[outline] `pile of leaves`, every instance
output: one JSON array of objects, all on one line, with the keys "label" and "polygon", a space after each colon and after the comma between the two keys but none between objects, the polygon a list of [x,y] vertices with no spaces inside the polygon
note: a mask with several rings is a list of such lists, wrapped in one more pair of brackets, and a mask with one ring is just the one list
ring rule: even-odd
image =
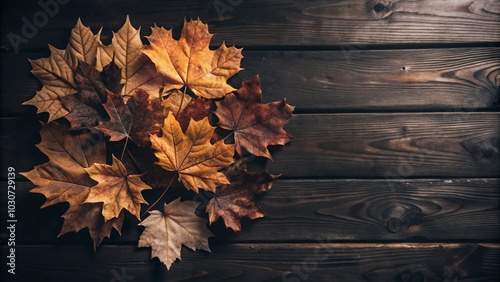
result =
[{"label": "pile of leaves", "polygon": [[[242,83],[237,90],[226,81],[241,70],[242,50],[223,44],[215,51],[208,48],[212,37],[207,25],[198,20],[185,21],[179,40],[174,38],[171,30],[155,26],[147,38],[149,44],[144,45],[140,36],[140,29],[134,29],[127,16],[125,25],[113,35],[110,45],[104,45],[100,39],[101,30],[95,34],[79,20],[73,29],[66,49],[61,50],[49,45],[50,57],[30,61],[33,73],[41,80],[43,87],[33,98],[23,104],[36,106],[39,112],[46,112],[49,116],[47,124],[42,122],[41,141],[37,146],[50,160],[22,174],[37,186],[30,192],[43,194],[47,200],[41,208],[64,202],[69,203],[60,235],[87,228],[95,248],[115,229],[120,234],[126,211],[136,217],[145,228],[141,234],[138,247],[152,247],[152,257],[157,257],[169,268],[180,255],[182,246],[209,251],[208,238],[213,235],[206,226],[221,217],[226,227],[240,232],[242,217],[256,219],[264,216],[264,211],[257,205],[255,196],[270,189],[278,176],[260,171],[249,171],[247,164],[253,156],[271,159],[268,145],[284,145],[293,138],[282,129],[292,116],[294,107],[282,101],[263,104],[261,88],[258,75]],[[172,199],[176,192],[172,187],[181,187],[195,195],[203,190],[209,199],[203,203],[191,200],[181,201],[179,197],[153,210],[161,200]],[[163,192],[148,194],[156,199],[151,205],[142,192],[153,188]],[[206,213],[201,216],[195,212],[200,205]]]}]

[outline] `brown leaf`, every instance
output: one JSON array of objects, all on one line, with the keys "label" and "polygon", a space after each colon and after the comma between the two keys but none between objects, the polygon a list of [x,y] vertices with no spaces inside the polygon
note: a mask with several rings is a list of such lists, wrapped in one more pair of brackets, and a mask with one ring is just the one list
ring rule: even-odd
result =
[{"label": "brown leaf", "polygon": [[81,61],[76,70],[75,78],[78,91],[75,95],[70,95],[61,98],[62,103],[69,112],[65,117],[70,123],[72,130],[77,130],[95,127],[102,118],[104,111],[102,105],[107,99],[107,88],[111,91],[120,91],[121,87],[120,83],[121,77],[120,71],[114,63],[111,63],[105,67],[102,73],[98,71],[93,66]]},{"label": "brown leaf", "polygon": [[273,159],[267,148],[268,145],[283,145],[290,141],[293,137],[285,132],[282,128],[292,116],[294,106],[287,104],[285,100],[266,104],[262,104],[262,93],[260,85],[259,77],[256,76],[251,79],[243,82],[236,95],[232,94],[227,95],[223,101],[216,102],[217,109],[215,113],[219,119],[218,125],[224,129],[233,131],[236,147],[238,154],[242,155],[245,150],[254,155]]},{"label": "brown leaf", "polygon": [[117,33],[113,33],[111,48],[107,46],[100,46],[98,53],[98,66],[105,66],[114,58],[114,63],[122,70],[122,84],[124,85],[121,94],[127,97],[132,96],[135,91],[140,88],[149,94],[150,99],[155,99],[160,97],[160,90],[164,83],[160,76],[157,74],[155,66],[146,55],[142,54],[143,46],[140,36],[140,29],[135,29],[131,24],[128,15],[125,22]]},{"label": "brown leaf", "polygon": [[125,138],[129,139],[139,146],[146,146],[150,143],[149,138],[150,134],[155,134],[159,132],[166,115],[166,112],[159,99],[153,100],[148,100],[149,94],[139,88],[133,95],[125,105],[123,96],[108,92],[108,97],[104,107],[110,118],[110,121],[100,121],[96,129],[111,137],[109,141],[118,141]]},{"label": "brown leaf", "polygon": [[35,60],[30,60],[32,67],[32,72],[39,78],[43,85],[42,89],[36,93],[35,97],[23,103],[23,105],[32,105],[38,108],[37,113],[44,112],[49,113],[49,122],[62,117],[69,113],[63,106],[60,99],[69,95],[78,92],[74,80],[74,73],[79,61],[83,61],[89,64],[94,64],[98,45],[100,44],[100,32],[94,35],[90,29],[84,26],[79,19],[76,26],[72,30],[69,42],[65,50],[60,50],[49,45],[51,56],[47,58],[43,58]]},{"label": "brown leaf", "polygon": [[195,202],[189,201],[181,202],[179,198],[164,206],[164,212],[156,211],[152,211],[148,217],[139,224],[145,228],[140,237],[138,247],[152,247],[152,258],[157,257],[165,264],[168,270],[176,259],[181,259],[181,247],[183,245],[195,251],[198,249],[209,251],[208,238],[214,236],[206,227],[207,220],[199,217],[194,214],[196,206]]},{"label": "brown leaf", "polygon": [[150,43],[150,47],[145,47],[144,52],[154,63],[158,72],[166,77],[166,83],[165,90],[178,89],[185,87],[189,87],[194,94],[201,97],[209,99],[222,97],[236,89],[227,84],[226,80],[241,70],[240,65],[242,57],[241,50],[234,47],[226,47],[224,43],[217,50],[210,50],[209,46],[212,36],[208,31],[208,25],[203,23],[199,20],[193,20],[185,23],[179,41],[173,38],[171,30],[167,30],[162,27],[153,27],[151,36],[147,37]]},{"label": "brown leaf", "polygon": [[93,34],[93,33],[89,27],[84,26],[79,18],[75,27],[72,29],[69,41],[67,46],[65,55],[66,59],[69,63],[72,69],[75,70],[80,62],[85,62],[91,65],[95,65],[96,61],[96,55],[98,46],[101,44],[100,37],[101,29],[97,34]]},{"label": "brown leaf", "polygon": [[141,203],[147,204],[141,193],[144,190],[153,189],[140,180],[140,175],[129,175],[126,169],[120,160],[113,156],[113,161],[112,165],[95,163],[90,168],[86,168],[87,172],[92,179],[99,183],[92,187],[84,203],[103,203],[102,214],[104,217],[105,221],[118,217],[124,208],[140,220],[140,215]]},{"label": "brown leaf", "polygon": [[176,118],[179,122],[183,131],[186,130],[191,120],[198,121],[208,117],[211,104],[210,100],[198,97],[199,98],[192,99],[188,104],[179,114]]},{"label": "brown leaf", "polygon": [[[90,191],[90,187],[94,186],[95,182],[90,178],[85,169],[96,163],[104,163],[106,159],[105,145],[103,137],[96,136],[85,133],[70,132],[65,126],[53,122],[43,126],[40,132],[41,142],[36,146],[50,159],[47,163],[37,166],[32,171],[20,173],[27,178],[37,186],[29,192],[42,194],[47,198],[42,208],[63,202],[68,202],[70,207],[62,217],[65,219],[60,235],[72,231],[76,232],[88,226],[95,247],[100,244],[104,237],[109,237],[113,227],[119,231],[124,218],[106,222],[100,213],[103,205],[97,204],[82,204]],[[97,210],[99,210],[99,216],[94,216]]]},{"label": "brown leaf", "polygon": [[62,106],[60,98],[77,92],[76,86],[74,80],[74,75],[69,61],[66,60],[65,50],[57,49],[49,45],[51,56],[47,58],[43,58],[35,60],[30,60],[32,67],[32,73],[36,75],[39,78],[43,85],[42,89],[36,93],[35,97],[23,103],[23,105],[32,105],[37,107],[38,109],[37,113],[44,112],[49,113],[49,122],[64,116],[69,112]]},{"label": "brown leaf", "polygon": [[209,219],[210,225],[220,217],[222,217],[227,228],[231,228],[235,231],[241,231],[241,218],[246,217],[253,219],[264,217],[264,211],[259,207],[255,201],[255,195],[268,191],[272,186],[275,180],[280,176],[261,172],[247,172],[246,166],[239,168],[237,162],[224,171],[231,184],[218,187],[214,196],[208,203],[206,210],[209,215]]},{"label": "brown leaf", "polygon": [[220,141],[214,144],[210,144],[210,139],[214,131],[214,127],[210,126],[207,117],[200,121],[191,121],[185,133],[182,130],[179,123],[175,118],[173,114],[169,113],[164,123],[162,130],[162,138],[152,134],[151,139],[152,147],[155,151],[155,155],[158,159],[157,165],[168,171],[174,171],[178,172],[180,181],[186,188],[198,192],[198,188],[215,191],[216,185],[229,183],[227,179],[222,172],[217,171],[233,163],[234,145],[228,145]]}]

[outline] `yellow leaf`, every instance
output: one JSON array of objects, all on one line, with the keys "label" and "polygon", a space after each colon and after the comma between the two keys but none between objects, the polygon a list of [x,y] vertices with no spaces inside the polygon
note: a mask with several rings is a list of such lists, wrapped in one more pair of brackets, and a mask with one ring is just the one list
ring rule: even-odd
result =
[{"label": "yellow leaf", "polygon": [[103,202],[102,213],[106,221],[118,217],[123,208],[140,219],[141,202],[147,204],[141,193],[144,190],[153,189],[140,180],[140,175],[128,175],[125,167],[120,160],[113,156],[113,161],[112,165],[94,163],[91,167],[86,169],[87,172],[92,179],[99,183],[91,188],[85,203],[96,203]]},{"label": "yellow leaf", "polygon": [[151,135],[152,148],[155,150],[155,155],[158,159],[157,165],[168,171],[176,171],[179,175],[179,179],[187,189],[195,190],[197,193],[199,188],[215,192],[216,186],[222,184],[229,184],[229,183],[224,173],[217,171],[233,163],[234,145],[225,144],[222,140],[214,144],[209,143],[215,128],[209,124],[208,117],[198,121],[191,121],[185,133],[183,132],[179,123],[175,118],[173,114],[169,113],[164,123],[162,130],[162,137]]},{"label": "yellow leaf", "polygon": [[183,244],[194,251],[198,249],[209,251],[208,238],[214,236],[206,227],[207,220],[194,215],[197,203],[190,201],[180,202],[180,197],[169,204],[164,204],[164,212],[156,211],[152,211],[148,217],[138,225],[146,227],[139,239],[138,247],[152,247],[152,257],[157,257],[165,264],[168,270],[176,259],[181,259],[181,248]]},{"label": "yellow leaf", "polygon": [[184,86],[189,87],[194,94],[208,99],[219,98],[235,90],[232,86],[228,85],[226,80],[241,70],[240,65],[242,57],[241,50],[234,47],[226,47],[224,43],[216,50],[210,50],[209,46],[212,35],[208,31],[208,25],[203,23],[199,20],[193,20],[185,23],[179,41],[173,38],[171,30],[167,30],[162,27],[152,27],[152,33],[148,38],[150,46],[145,48],[143,52],[154,62],[159,73],[165,76],[167,82],[165,90],[179,89]]}]

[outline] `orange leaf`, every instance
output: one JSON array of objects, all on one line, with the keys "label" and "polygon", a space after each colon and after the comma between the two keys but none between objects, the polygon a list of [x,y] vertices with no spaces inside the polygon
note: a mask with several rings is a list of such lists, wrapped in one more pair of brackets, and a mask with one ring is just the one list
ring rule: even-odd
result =
[{"label": "orange leaf", "polygon": [[183,132],[179,123],[175,118],[173,114],[169,113],[164,123],[162,130],[162,138],[152,134],[151,139],[152,147],[155,151],[155,155],[158,159],[157,165],[168,171],[176,171],[179,175],[179,179],[186,188],[198,192],[198,188],[215,191],[216,185],[229,183],[227,179],[222,172],[217,171],[229,165],[233,162],[234,146],[225,144],[221,141],[211,145],[210,140],[215,128],[209,124],[208,118],[205,118],[200,121],[191,121],[185,133]]},{"label": "orange leaf", "polygon": [[103,202],[102,213],[106,221],[118,217],[123,208],[140,219],[140,215],[141,203],[147,204],[141,193],[144,190],[153,189],[140,180],[140,175],[128,175],[126,169],[120,160],[113,156],[113,162],[111,166],[106,164],[100,164],[96,163],[92,166],[85,169],[91,178],[99,183],[91,188],[85,203],[96,203]]},{"label": "orange leaf", "polygon": [[171,30],[167,30],[162,27],[153,27],[151,35],[147,37],[151,45],[145,48],[143,52],[153,61],[158,72],[166,77],[167,83],[164,90],[180,89],[185,86],[189,88],[196,95],[209,99],[222,97],[236,89],[226,83],[227,79],[241,70],[240,65],[242,57],[241,50],[234,47],[226,47],[224,43],[217,50],[210,50],[209,46],[212,36],[208,30],[208,25],[203,23],[199,20],[193,20],[185,23],[179,41],[173,38]]}]

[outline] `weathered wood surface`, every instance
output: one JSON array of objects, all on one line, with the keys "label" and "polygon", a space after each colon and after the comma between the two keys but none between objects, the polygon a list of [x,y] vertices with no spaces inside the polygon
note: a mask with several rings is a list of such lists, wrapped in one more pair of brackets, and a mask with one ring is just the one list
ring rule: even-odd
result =
[{"label": "weathered wood surface", "polygon": [[[454,177],[498,177],[500,173],[499,167],[500,157],[500,113],[471,112],[467,113],[382,113],[356,114],[316,114],[296,115],[284,128],[296,138],[285,147],[274,147],[274,162],[268,162],[267,166],[272,173],[282,173],[284,178],[366,178],[370,177],[379,178]],[[1,120],[3,128],[0,138],[2,145],[2,160],[1,169],[5,172],[8,166],[13,166],[19,171],[30,171],[33,166],[45,162],[46,158],[36,149],[35,144],[39,142],[38,130],[41,124],[33,117],[28,118],[9,118]]]},{"label": "weathered wood surface", "polygon": [[[107,30],[117,30],[123,22],[127,13],[131,16],[135,25],[143,26],[143,35],[147,34],[152,23],[178,28],[184,18],[199,18],[210,23],[212,31],[217,33],[215,41],[219,43],[223,40],[239,46],[320,46],[343,45],[347,48],[362,48],[374,44],[447,43],[500,42],[500,4],[494,0],[463,0],[441,1],[427,0],[421,1],[389,0],[377,1],[373,0],[329,1],[323,0],[307,1],[287,0],[231,1],[225,0],[203,1],[165,1],[143,0],[138,6],[136,1],[83,1],[73,0],[64,5],[59,5],[59,11],[43,25],[32,35],[25,31],[28,43],[19,45],[19,50],[28,50],[45,49],[48,42],[57,46],[64,46],[68,31],[80,16],[86,25],[91,24],[96,31],[102,25]],[[24,2],[21,10],[15,1],[2,4],[2,13],[9,16],[2,20],[1,30],[3,34],[1,48],[6,51],[13,51],[6,34],[12,32],[22,36],[23,16],[30,22],[36,12],[43,11],[36,1]],[[112,34],[108,31],[104,33],[105,41]],[[230,8],[220,8],[222,4]]]},{"label": "weathered wood surface", "polygon": [[[500,216],[500,90],[500,2],[495,0],[412,1],[408,0],[282,0],[140,1],[72,0],[65,4],[15,50],[6,35],[11,32],[23,36],[24,16],[28,22],[43,8],[35,1],[2,3],[0,55],[1,171],[12,165],[18,172],[30,170],[47,159],[34,146],[38,141],[39,119],[46,120],[45,115],[35,116],[35,107],[21,106],[22,102],[32,97],[42,86],[30,72],[28,59],[48,56],[47,43],[64,49],[71,29],[79,17],[95,31],[104,26],[103,41],[107,43],[129,13],[135,26],[142,26],[141,35],[147,35],[153,22],[172,28],[178,34],[184,18],[202,18],[216,34],[211,45],[217,46],[223,41],[244,48],[243,71],[229,81],[235,86],[256,74],[261,74],[265,102],[285,98],[297,107],[297,114],[285,128],[296,138],[284,148],[273,148],[274,162],[265,163],[270,172],[284,174],[272,190],[260,197],[259,202],[269,217],[253,221],[244,220],[242,233],[234,234],[218,221],[210,228],[218,237],[210,239],[213,254],[183,250],[183,259],[167,271],[157,259],[150,261],[150,248],[136,248],[137,240],[142,229],[132,217],[126,217],[121,238],[115,231],[94,254],[87,230],[58,237],[66,204],[40,209],[44,196],[27,192],[34,186],[21,177],[17,179],[16,280],[4,271],[7,252],[5,226],[6,196],[1,194],[1,281],[112,281],[129,274],[137,281],[494,281],[500,280]],[[152,195],[162,193],[158,190],[144,192]]]},{"label": "weathered wood surface", "polygon": [[[237,234],[224,228],[220,221],[210,226],[211,231],[218,236],[212,242],[316,242],[318,238],[329,238],[333,241],[375,241],[379,242],[400,241],[424,242],[431,241],[445,242],[450,241],[496,241],[500,234],[500,220],[498,216],[500,199],[500,179],[467,179],[439,180],[418,180],[278,180],[272,190],[263,195],[258,202],[268,216],[262,219],[251,221],[244,220],[243,231]],[[16,197],[19,204],[16,215],[19,219],[16,230],[18,244],[72,244],[76,243],[91,244],[87,230],[68,234],[56,239],[60,231],[63,219],[59,216],[68,208],[67,204],[61,204],[39,210],[45,199],[42,195],[27,192],[34,186],[30,183],[22,182],[16,186]],[[114,231],[111,239],[104,240],[104,244],[123,243],[133,244],[137,241],[143,228],[137,226],[137,220],[131,216],[126,218],[121,237]],[[144,193],[148,199],[156,199],[161,191]],[[7,199],[2,198],[2,206],[6,209]],[[209,199],[200,197],[200,203]],[[2,216],[6,215],[6,210],[2,210]]]},{"label": "weathered wood surface", "polygon": [[[498,108],[499,103],[500,48],[452,48],[454,49],[394,50],[292,51],[244,51],[245,58],[242,63],[245,69],[232,79],[231,83],[237,88],[243,80],[259,74],[262,81],[264,102],[279,100],[286,97],[289,103],[296,105],[296,112],[372,111],[399,110],[471,111]],[[1,112],[8,115],[34,113],[36,108],[29,106],[22,106],[21,103],[32,98],[41,87],[40,82],[30,72],[31,68],[26,58],[37,59],[48,55],[45,53],[23,53],[19,54],[1,54],[2,68],[0,82]]]},{"label": "weathered wood surface", "polygon": [[[18,263],[16,270],[17,281],[43,281],[108,282],[119,277],[130,276],[129,281],[302,281],[474,281],[497,281],[500,277],[498,270],[500,266],[499,244],[331,244],[328,238],[321,238],[317,244],[252,244],[212,245],[212,253],[200,252],[195,253],[186,249],[182,249],[182,261],[178,262],[168,271],[155,259],[150,261],[150,249],[133,246],[101,246],[95,254],[90,246],[20,246],[15,250]],[[7,255],[6,248],[2,247],[2,262]],[[4,271],[1,278],[9,278]]]}]

